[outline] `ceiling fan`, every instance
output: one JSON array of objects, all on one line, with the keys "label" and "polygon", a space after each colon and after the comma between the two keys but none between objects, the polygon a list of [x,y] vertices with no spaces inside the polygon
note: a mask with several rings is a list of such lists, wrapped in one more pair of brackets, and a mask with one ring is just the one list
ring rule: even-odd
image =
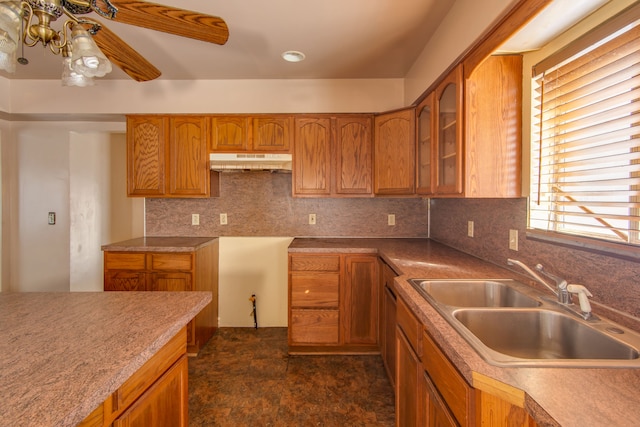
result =
[{"label": "ceiling fan", "polygon": [[[152,80],[160,76],[161,72],[134,49],[99,21],[86,15],[93,14],[109,20],[221,45],[227,42],[229,35],[228,27],[222,18],[196,12],[139,0],[28,0],[16,1],[0,0],[0,54],[4,52],[15,53],[9,50],[13,46],[15,50],[22,43],[28,46],[33,46],[39,43],[49,47],[52,52],[67,57],[73,55],[73,51],[82,50],[82,42],[77,42],[82,38],[89,43],[92,39],[106,58],[120,68],[133,79],[140,82]],[[54,30],[50,25],[65,14],[66,20],[61,31]],[[94,75],[90,69],[87,75],[91,77],[100,76],[98,70]],[[16,60],[21,63],[29,63],[26,59],[20,57]],[[0,69],[3,63],[0,57]],[[18,29],[20,34],[14,35]],[[74,70],[83,74],[82,70]]]}]

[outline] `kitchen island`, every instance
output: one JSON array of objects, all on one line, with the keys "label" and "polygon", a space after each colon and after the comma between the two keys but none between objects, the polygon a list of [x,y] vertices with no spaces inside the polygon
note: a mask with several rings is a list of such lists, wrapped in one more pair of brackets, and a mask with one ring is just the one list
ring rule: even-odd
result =
[{"label": "kitchen island", "polygon": [[[0,424],[15,426],[76,426],[91,415],[92,419],[120,414],[128,409],[114,404],[121,397],[116,393],[133,378],[137,385],[141,384],[139,375],[153,362],[155,367],[171,363],[186,365],[186,338],[185,327],[211,300],[211,292],[99,292],[95,293],[0,293],[0,405]],[[128,395],[137,397],[146,390],[138,390]],[[179,385],[186,388],[186,372]],[[154,389],[159,380],[148,389]]]},{"label": "kitchen island", "polygon": [[[527,277],[427,239],[390,239],[306,238],[293,240],[289,248],[289,254],[375,254],[395,272],[396,279],[392,281],[395,291],[429,333],[441,351],[470,386],[479,389],[491,388],[491,392],[500,391],[495,387],[504,385],[508,396],[513,390],[522,393],[521,404],[532,419],[539,426],[636,426],[640,417],[640,368],[501,367],[489,364],[468,343],[438,312],[435,308],[412,287],[408,278],[455,279],[489,278],[498,279],[515,279],[534,286],[534,282]],[[636,330],[640,328],[626,325]]]}]

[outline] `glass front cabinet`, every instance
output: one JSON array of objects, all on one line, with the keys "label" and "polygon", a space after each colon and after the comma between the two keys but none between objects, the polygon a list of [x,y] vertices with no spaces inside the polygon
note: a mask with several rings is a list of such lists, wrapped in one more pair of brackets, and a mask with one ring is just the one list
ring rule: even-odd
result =
[{"label": "glass front cabinet", "polygon": [[458,65],[420,104],[417,109],[418,134],[417,147],[417,171],[416,178],[418,194],[431,195],[454,196],[463,194],[463,131],[462,120],[463,114],[462,66]]}]

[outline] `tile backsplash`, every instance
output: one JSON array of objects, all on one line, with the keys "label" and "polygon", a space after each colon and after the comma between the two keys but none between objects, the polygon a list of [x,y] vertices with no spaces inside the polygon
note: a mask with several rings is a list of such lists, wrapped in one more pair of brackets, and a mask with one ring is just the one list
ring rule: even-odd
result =
[{"label": "tile backsplash", "polygon": [[[579,249],[556,245],[526,238],[527,210],[527,198],[517,199],[432,199],[431,204],[431,238],[465,252],[520,273],[517,267],[507,267],[506,258],[516,258],[532,268],[539,263],[548,271],[563,277],[570,283],[583,284],[594,294],[592,300],[640,318],[640,263]],[[518,251],[509,249],[509,229],[519,230]],[[467,221],[474,221],[474,237],[467,237]],[[611,318],[611,313],[604,316]]]},{"label": "tile backsplash", "polygon": [[[146,199],[146,235],[151,236],[240,236],[349,237],[428,237],[428,200],[411,198],[292,198],[291,173],[247,172],[220,173],[220,197],[204,199]],[[191,225],[192,214],[199,214],[200,226]],[[226,213],[228,224],[220,225],[220,213]],[[388,214],[395,214],[395,225],[388,226]],[[309,225],[309,214],[316,214],[316,225]]]}]

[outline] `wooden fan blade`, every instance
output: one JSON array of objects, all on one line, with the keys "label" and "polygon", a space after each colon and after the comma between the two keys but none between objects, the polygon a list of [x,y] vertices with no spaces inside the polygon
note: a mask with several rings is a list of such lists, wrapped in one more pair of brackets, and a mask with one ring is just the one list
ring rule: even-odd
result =
[{"label": "wooden fan blade", "polygon": [[222,45],[227,42],[229,35],[228,27],[222,18],[191,11],[143,1],[129,0],[111,0],[112,5],[119,9],[113,21],[137,26],[212,43]]},{"label": "wooden fan blade", "polygon": [[128,75],[135,80],[139,82],[149,81],[155,79],[161,75],[161,72],[134,49],[121,39],[114,33],[101,23],[101,28],[93,37],[97,45],[109,60],[120,68]]}]

